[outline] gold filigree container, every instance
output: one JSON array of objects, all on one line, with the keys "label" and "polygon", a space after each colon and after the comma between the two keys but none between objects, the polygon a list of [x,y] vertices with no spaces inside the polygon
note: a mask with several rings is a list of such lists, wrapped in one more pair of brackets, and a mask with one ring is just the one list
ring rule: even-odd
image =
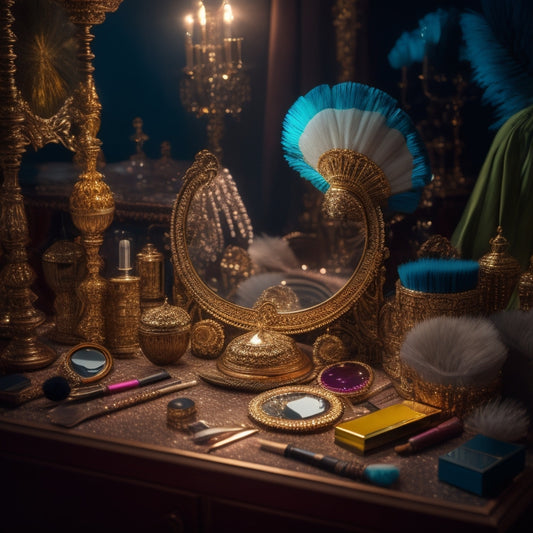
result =
[{"label": "gold filigree container", "polygon": [[527,311],[533,308],[533,255],[530,259],[529,269],[521,274],[518,286],[520,309],[524,311]]},{"label": "gold filigree container", "polygon": [[118,358],[125,358],[132,357],[139,348],[138,330],[141,313],[140,302],[140,279],[136,276],[127,275],[109,279],[106,300],[106,344],[111,352]]},{"label": "gold filigree container", "polygon": [[512,295],[519,281],[521,273],[520,262],[508,253],[509,244],[503,235],[502,227],[498,227],[496,236],[490,240],[491,251],[479,259],[480,271],[479,285],[480,285],[481,304],[485,314],[489,315],[506,309]]},{"label": "gold filigree container", "polygon": [[53,341],[65,344],[76,344],[80,342],[80,337],[75,334],[81,311],[81,302],[77,296],[76,291],[77,286],[86,276],[85,250],[82,246],[72,241],[62,240],[54,243],[43,253],[42,260],[43,271],[46,282],[55,294],[54,308],[55,314],[54,320],[55,326],[49,335]]},{"label": "gold filigree container", "polygon": [[140,287],[141,307],[142,311],[162,305],[165,297],[164,282],[164,261],[163,254],[157,250],[155,246],[151,243],[147,243],[141,251],[136,255],[137,263],[137,272],[140,278]]},{"label": "gold filigree container", "polygon": [[386,349],[383,356],[383,367],[402,396],[407,399],[413,399],[409,388],[402,376],[403,370],[399,355],[402,342],[406,334],[417,324],[425,320],[439,316],[475,316],[480,314],[479,303],[480,297],[478,288],[472,290],[454,293],[429,293],[405,288],[398,279],[396,283],[396,292],[395,299],[386,306],[388,317],[383,317],[383,321],[387,323],[384,334]]},{"label": "gold filigree container", "polygon": [[293,339],[285,335],[272,331],[260,330],[253,332],[248,332],[232,340],[227,346],[225,351],[217,361],[217,367],[220,372],[233,378],[258,382],[269,382],[282,384],[302,379],[313,370],[312,362],[298,347]]},{"label": "gold filigree container", "polygon": [[464,386],[445,384],[432,383],[422,379],[415,370],[403,364],[402,375],[402,380],[409,383],[412,400],[441,409],[444,415],[462,417],[470,411],[479,406],[495,398],[501,390],[501,378],[498,378],[487,384],[479,384]]},{"label": "gold filigree container", "polygon": [[148,310],[142,314],[138,331],[140,344],[143,354],[154,364],[162,366],[174,363],[182,357],[189,345],[191,325],[191,319],[188,313],[182,308],[170,305],[166,299],[163,305]]}]

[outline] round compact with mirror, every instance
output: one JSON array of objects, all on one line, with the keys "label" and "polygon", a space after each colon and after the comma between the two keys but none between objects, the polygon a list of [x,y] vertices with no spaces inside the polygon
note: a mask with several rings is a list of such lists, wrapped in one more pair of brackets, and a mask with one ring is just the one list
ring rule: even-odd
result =
[{"label": "round compact with mirror", "polygon": [[60,366],[60,373],[64,375],[68,381],[74,384],[85,384],[100,380],[108,374],[112,368],[113,364],[113,360],[110,352],[104,347],[98,344],[92,343],[83,343],[75,346],[68,351],[65,355]]},{"label": "round compact with mirror", "polygon": [[327,428],[335,423],[342,417],[344,410],[341,400],[327,391],[311,386],[302,385],[277,388],[263,393],[254,398],[249,405],[249,415],[256,422],[264,426],[278,430],[290,432],[308,432],[317,431]]},{"label": "round compact with mirror", "polygon": [[[174,204],[170,224],[172,259],[177,279],[194,302],[214,318],[227,325],[246,330],[255,329],[260,322],[257,304],[258,298],[273,287],[287,286],[301,305],[287,308],[278,307],[278,312],[267,325],[269,329],[291,335],[309,332],[330,324],[348,311],[366,294],[372,284],[380,274],[384,253],[384,226],[381,211],[363,189],[357,189],[352,195],[353,202],[357,205],[357,216],[350,219],[345,234],[339,234],[339,242],[335,242],[333,248],[340,251],[343,239],[348,244],[345,248],[350,251],[342,272],[329,271],[326,276],[319,270],[312,272],[300,265],[290,272],[258,273],[249,268],[249,262],[234,262],[236,254],[232,254],[232,261],[223,263],[232,269],[232,284],[228,293],[223,285],[224,276],[217,275],[216,254],[206,254],[212,244],[208,228],[201,234],[203,241],[198,241],[197,216],[192,216],[199,197],[210,194],[216,199],[216,194],[208,192],[210,184],[220,180],[220,169],[216,156],[205,150],[198,154],[186,174],[183,185]],[[236,299],[240,288],[254,285],[256,297]],[[221,224],[213,222],[214,236],[221,233]],[[243,269],[241,286],[237,287],[235,280]],[[213,215],[211,211],[202,213],[203,218],[209,221]],[[201,258],[207,257],[212,263],[202,263],[197,252],[201,252]],[[358,244],[353,247],[354,237]]]}]

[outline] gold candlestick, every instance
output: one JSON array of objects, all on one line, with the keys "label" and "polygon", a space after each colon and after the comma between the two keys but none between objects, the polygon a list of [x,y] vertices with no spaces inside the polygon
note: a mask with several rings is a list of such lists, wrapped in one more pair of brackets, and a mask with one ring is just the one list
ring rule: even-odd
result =
[{"label": "gold candlestick", "polygon": [[93,56],[90,46],[93,36],[90,32],[92,25],[102,23],[105,19],[106,13],[115,11],[123,0],[87,0],[83,2],[75,0],[61,0],[67,10],[72,21],[78,27],[80,43],[79,57],[84,78],[80,88],[75,94],[76,122],[80,132],[75,141],[75,159],[82,171],[70,197],[69,207],[73,223],[81,233],[81,242],[86,250],[88,275],[78,288],[78,294],[83,303],[83,312],[78,328],[78,333],[82,338],[93,342],[102,343],[105,338],[105,328],[104,309],[107,287],[107,282],[100,275],[102,260],[98,253],[103,241],[103,234],[112,222],[115,208],[114,199],[110,189],[103,179],[103,175],[97,171],[97,163],[101,142],[96,138],[100,125],[101,105],[98,98],[92,74],[94,70],[92,63]]},{"label": "gold candlestick", "polygon": [[3,312],[2,323],[7,328],[12,340],[2,355],[2,364],[10,370],[20,371],[35,370],[48,366],[56,359],[57,355],[54,350],[37,341],[35,329],[44,322],[44,314],[33,307],[36,297],[31,288],[36,276],[29,264],[26,247],[30,240],[26,214],[18,178],[22,157],[27,143],[22,130],[25,118],[15,81],[15,55],[14,50],[15,36],[12,30],[13,18],[11,11],[15,0],[7,0],[0,5],[0,162],[3,175],[3,182],[1,192],[0,227],[0,239],[6,255],[6,263],[0,275],[0,279],[5,290],[5,299],[8,316]]}]

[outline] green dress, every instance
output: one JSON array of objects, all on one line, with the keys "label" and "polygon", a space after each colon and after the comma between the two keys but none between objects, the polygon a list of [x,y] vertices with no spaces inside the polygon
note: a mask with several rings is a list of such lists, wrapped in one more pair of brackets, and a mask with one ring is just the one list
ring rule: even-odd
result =
[{"label": "green dress", "polygon": [[489,240],[496,235],[497,226],[502,226],[503,235],[509,243],[509,253],[519,261],[523,270],[527,269],[533,250],[533,105],[517,113],[507,120],[496,134],[464,211],[451,239],[452,244],[459,249],[464,258],[477,260],[490,250]]}]

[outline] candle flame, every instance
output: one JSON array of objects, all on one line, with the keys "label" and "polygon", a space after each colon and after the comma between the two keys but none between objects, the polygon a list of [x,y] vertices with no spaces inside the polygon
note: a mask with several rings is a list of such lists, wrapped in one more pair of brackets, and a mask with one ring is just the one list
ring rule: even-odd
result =
[{"label": "candle flame", "polygon": [[250,338],[250,343],[256,345],[262,344],[262,341],[258,333],[255,333],[251,339]]},{"label": "candle flame", "polygon": [[185,16],[184,20],[185,26],[188,32],[191,33],[192,28],[194,24],[194,19],[192,15],[193,14],[189,14]]},{"label": "candle flame", "polygon": [[225,23],[230,24],[233,20],[234,19],[231,6],[229,2],[225,2],[223,8],[223,19]]},{"label": "candle flame", "polygon": [[198,12],[198,16],[201,27],[206,25],[206,11],[205,7],[203,3],[201,3]]}]

